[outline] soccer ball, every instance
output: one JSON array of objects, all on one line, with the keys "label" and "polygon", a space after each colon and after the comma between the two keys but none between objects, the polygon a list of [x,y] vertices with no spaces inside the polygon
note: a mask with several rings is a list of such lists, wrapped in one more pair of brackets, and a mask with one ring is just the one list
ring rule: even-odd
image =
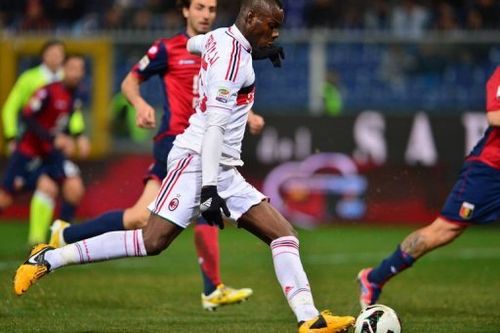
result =
[{"label": "soccer ball", "polygon": [[355,328],[355,333],[402,333],[401,325],[398,316],[394,310],[384,305],[376,304],[375,305],[369,306],[360,313],[356,321]]}]

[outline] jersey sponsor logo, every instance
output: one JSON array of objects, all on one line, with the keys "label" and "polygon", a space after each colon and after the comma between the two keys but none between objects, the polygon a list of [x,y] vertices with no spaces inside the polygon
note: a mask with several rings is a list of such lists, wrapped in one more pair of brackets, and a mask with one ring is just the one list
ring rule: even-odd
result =
[{"label": "jersey sponsor logo", "polygon": [[181,65],[194,65],[196,63],[195,60],[191,59],[182,59],[178,61],[178,64]]},{"label": "jersey sponsor logo", "polygon": [[216,100],[222,103],[227,103],[229,99],[230,95],[230,91],[228,89],[224,88],[220,88],[217,93]]},{"label": "jersey sponsor logo", "polygon": [[61,110],[63,110],[67,108],[67,102],[64,100],[56,100],[55,103],[55,108]]},{"label": "jersey sponsor logo", "polygon": [[138,66],[141,71],[145,70],[148,65],[150,64],[150,60],[148,56],[146,54],[139,62],[139,66]]},{"label": "jersey sponsor logo", "polygon": [[472,217],[474,209],[475,209],[475,205],[468,202],[463,202],[459,212],[460,217],[466,220],[470,219]]},{"label": "jersey sponsor logo", "polygon": [[170,202],[168,206],[168,209],[171,211],[173,211],[178,208],[179,204],[179,202],[178,198],[173,198]]}]

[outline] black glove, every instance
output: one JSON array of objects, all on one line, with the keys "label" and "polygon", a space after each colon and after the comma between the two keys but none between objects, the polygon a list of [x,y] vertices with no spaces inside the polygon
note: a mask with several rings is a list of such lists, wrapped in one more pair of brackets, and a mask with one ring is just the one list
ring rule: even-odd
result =
[{"label": "black glove", "polygon": [[204,186],[201,190],[200,210],[202,215],[209,225],[213,226],[216,225],[221,229],[223,229],[224,225],[221,212],[221,209],[227,217],[230,217],[230,213],[224,200],[218,195],[216,186]]},{"label": "black glove", "polygon": [[252,50],[252,59],[255,60],[260,60],[269,58],[271,61],[274,67],[281,67],[281,63],[284,58],[285,60],[285,55],[284,50],[281,46],[277,46],[273,45],[272,46],[260,48],[256,48]]}]

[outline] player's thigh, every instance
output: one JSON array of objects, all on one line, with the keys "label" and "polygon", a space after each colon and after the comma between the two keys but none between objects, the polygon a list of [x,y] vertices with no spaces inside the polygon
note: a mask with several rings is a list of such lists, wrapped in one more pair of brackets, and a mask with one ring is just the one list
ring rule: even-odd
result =
[{"label": "player's thigh", "polygon": [[78,176],[71,177],[65,178],[62,185],[62,189],[63,197],[67,200],[71,202],[77,202],[81,201],[85,191],[85,187],[82,178]]},{"label": "player's thigh", "polygon": [[123,217],[125,229],[130,229],[143,228],[147,223],[150,213],[147,208],[150,203],[154,201],[159,191],[160,187],[160,182],[155,179],[151,178],[146,183],[144,187],[143,191],[141,195],[135,204],[131,207],[126,209]]},{"label": "player's thigh", "polygon": [[44,193],[54,198],[57,197],[59,191],[58,190],[58,184],[52,178],[45,174],[41,174],[38,178],[36,189],[36,190]]},{"label": "player's thigh", "polygon": [[189,153],[189,151],[181,150],[177,150],[169,155],[168,172],[163,181],[157,196],[150,204],[148,208],[151,213],[179,226],[185,229],[191,222],[191,220],[199,215],[199,207],[201,183],[201,159],[199,155]]},{"label": "player's thigh", "polygon": [[6,192],[12,195],[23,190],[34,190],[36,187],[37,180],[40,174],[41,166],[41,160],[36,158],[31,158],[18,152],[14,152],[9,159],[7,165],[5,173],[2,182],[2,186]]},{"label": "player's thigh", "polygon": [[0,188],[0,212],[1,214],[1,210],[8,208],[13,202],[13,196],[3,188]]},{"label": "player's thigh", "polygon": [[444,204],[441,214],[446,220],[459,223],[476,224],[483,224],[492,222],[500,219],[500,172],[484,164],[475,162],[469,162],[464,165],[458,179]]},{"label": "player's thigh", "polygon": [[266,201],[263,201],[252,207],[245,213],[241,217],[238,221],[238,227],[242,228],[250,232],[268,244],[269,244],[274,240],[281,237],[290,236],[296,236],[296,232],[292,226],[271,204]]}]

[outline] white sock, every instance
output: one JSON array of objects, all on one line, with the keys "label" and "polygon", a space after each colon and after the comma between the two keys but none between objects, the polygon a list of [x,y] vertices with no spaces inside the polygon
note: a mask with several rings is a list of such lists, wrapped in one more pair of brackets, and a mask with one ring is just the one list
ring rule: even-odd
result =
[{"label": "white sock", "polygon": [[95,237],[64,246],[64,247],[49,251],[45,254],[45,258],[51,267],[50,270],[52,271],[60,267],[75,264],[84,264],[92,262],[105,261],[113,259],[128,257],[139,257],[147,255],[143,239],[142,229],[133,230],[109,232]]},{"label": "white sock", "polygon": [[315,307],[308,280],[300,259],[299,250],[299,242],[297,238],[292,236],[277,238],[271,244],[274,266],[277,277],[280,284],[288,301],[289,305],[296,316],[298,321],[307,321],[319,315],[319,311]]}]

